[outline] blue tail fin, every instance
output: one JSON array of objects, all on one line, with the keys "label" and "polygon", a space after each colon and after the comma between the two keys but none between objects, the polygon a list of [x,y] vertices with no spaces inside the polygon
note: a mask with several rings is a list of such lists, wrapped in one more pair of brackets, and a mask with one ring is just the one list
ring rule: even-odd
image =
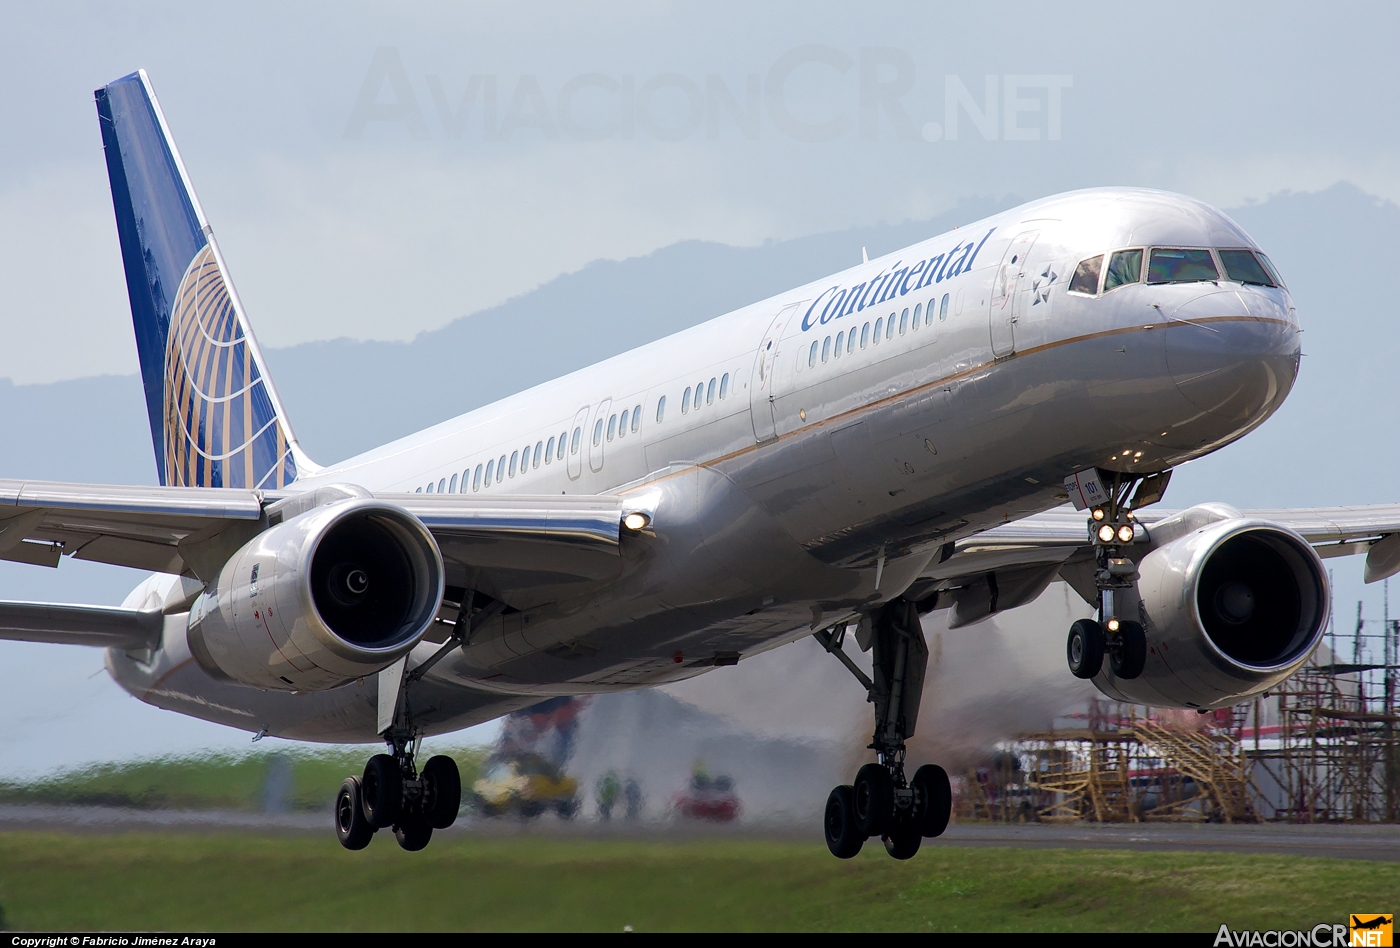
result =
[{"label": "blue tail fin", "polygon": [[160,482],[165,485],[275,489],[285,486],[314,467],[297,445],[221,257],[144,69],[95,91]]}]

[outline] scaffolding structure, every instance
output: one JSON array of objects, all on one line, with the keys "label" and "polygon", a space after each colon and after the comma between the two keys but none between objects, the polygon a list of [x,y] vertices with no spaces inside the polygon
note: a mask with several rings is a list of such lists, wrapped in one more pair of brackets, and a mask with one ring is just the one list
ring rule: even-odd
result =
[{"label": "scaffolding structure", "polygon": [[[1094,700],[1073,727],[1024,734],[1001,745],[988,761],[962,775],[956,798],[961,818],[1049,822],[1084,821],[1109,822],[1169,821],[1216,822],[1400,822],[1400,620],[1390,620],[1387,588],[1385,616],[1379,623],[1364,618],[1360,602],[1352,641],[1336,636],[1334,622],[1314,661],[1274,691],[1248,704],[1203,715]],[[1341,660],[1348,645],[1352,661]]]},{"label": "scaffolding structure", "polygon": [[1277,736],[1269,740],[1266,728],[1254,728],[1251,753],[1260,782],[1273,805],[1273,819],[1292,822],[1400,822],[1400,716],[1397,711],[1397,654],[1400,650],[1400,622],[1389,618],[1387,589],[1385,614],[1376,633],[1373,621],[1364,619],[1360,602],[1351,645],[1351,662],[1342,661],[1348,643],[1333,630],[1328,637],[1330,660],[1308,666],[1277,689],[1272,698],[1276,703]]},{"label": "scaffolding structure", "polygon": [[1070,822],[1075,821],[1116,822],[1171,821],[1257,822],[1257,790],[1250,782],[1250,762],[1239,739],[1239,716],[1229,712],[1204,716],[1152,712],[1137,706],[1095,700],[1089,708],[1088,727],[1062,729],[1023,735],[998,752],[989,763],[964,775],[958,802],[961,817],[1002,821]]}]

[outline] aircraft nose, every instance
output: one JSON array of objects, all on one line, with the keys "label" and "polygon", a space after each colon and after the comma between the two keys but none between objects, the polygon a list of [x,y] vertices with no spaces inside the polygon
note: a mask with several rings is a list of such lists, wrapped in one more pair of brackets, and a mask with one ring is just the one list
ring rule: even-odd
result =
[{"label": "aircraft nose", "polygon": [[1251,425],[1271,413],[1289,392],[1297,374],[1300,350],[1295,319],[1285,297],[1277,291],[1266,292],[1247,287],[1232,289],[1220,287],[1196,295],[1176,306],[1158,305],[1165,319],[1167,365],[1177,387],[1192,404],[1234,425]]}]

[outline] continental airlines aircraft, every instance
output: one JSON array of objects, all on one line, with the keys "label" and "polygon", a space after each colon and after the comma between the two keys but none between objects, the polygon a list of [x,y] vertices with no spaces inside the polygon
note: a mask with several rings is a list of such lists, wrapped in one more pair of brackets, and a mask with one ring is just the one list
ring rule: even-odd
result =
[{"label": "continental airlines aircraft", "polygon": [[[0,481],[0,558],[53,567],[66,555],[153,571],[120,607],[0,602],[0,637],[105,647],[110,675],[141,701],[222,724],[295,740],[387,743],[338,793],[334,820],[341,843],[359,850],[383,827],[406,849],[420,849],[458,814],[461,780],[450,757],[416,761],[417,739],[474,725],[550,697],[637,688],[688,678],[812,634],[855,675],[873,703],[872,762],[828,796],[824,824],[831,852],[849,858],[874,836],[901,859],[946,827],[951,800],[946,772],[929,762],[907,773],[904,744],[915,729],[928,654],[919,617],[943,609],[955,629],[1032,601],[1058,577],[1094,606],[1097,616],[1045,634],[1067,635],[1068,671],[1121,700],[1205,710],[1234,704],[1273,687],[1309,659],[1327,622],[1329,590],[1320,557],[1364,552],[1369,582],[1400,571],[1400,507],[1243,512],[1221,504],[1157,512],[1172,468],[1235,441],[1271,416],[1289,392],[1300,366],[1299,322],[1282,277],[1249,237],[1220,211],[1183,196],[1137,189],[1093,189],[1035,201],[741,309],[327,468],[301,451],[147,77],[140,71],[95,92],[161,487]],[[848,638],[873,655],[869,677],[850,658]]]}]

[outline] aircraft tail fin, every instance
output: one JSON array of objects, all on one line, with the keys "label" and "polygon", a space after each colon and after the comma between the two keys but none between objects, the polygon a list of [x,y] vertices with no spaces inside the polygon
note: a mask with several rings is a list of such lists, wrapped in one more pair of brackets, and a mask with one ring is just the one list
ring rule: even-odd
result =
[{"label": "aircraft tail fin", "polygon": [[161,485],[276,489],[317,468],[298,446],[246,318],[146,73],[142,69],[95,91],[158,472]]}]

